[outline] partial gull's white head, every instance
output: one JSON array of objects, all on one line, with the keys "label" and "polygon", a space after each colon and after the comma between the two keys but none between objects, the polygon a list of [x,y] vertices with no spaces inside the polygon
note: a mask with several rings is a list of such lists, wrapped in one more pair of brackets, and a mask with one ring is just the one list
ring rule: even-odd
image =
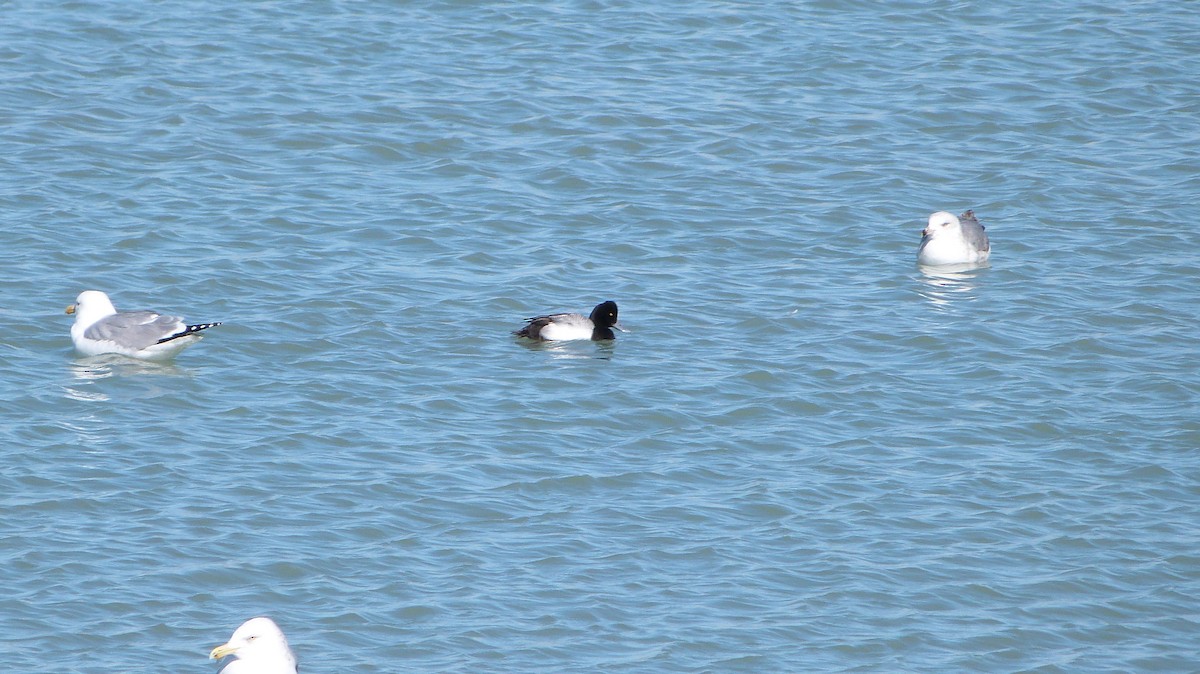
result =
[{"label": "partial gull's white head", "polygon": [[990,245],[984,229],[972,211],[968,210],[959,218],[949,212],[941,211],[930,214],[918,252],[918,262],[922,265],[972,265],[986,262],[990,254]]},{"label": "partial gull's white head", "polygon": [[272,619],[265,617],[256,617],[245,622],[235,630],[228,642],[213,649],[209,658],[218,660],[231,655],[237,658],[221,669],[221,674],[297,674],[296,660],[282,632]]}]

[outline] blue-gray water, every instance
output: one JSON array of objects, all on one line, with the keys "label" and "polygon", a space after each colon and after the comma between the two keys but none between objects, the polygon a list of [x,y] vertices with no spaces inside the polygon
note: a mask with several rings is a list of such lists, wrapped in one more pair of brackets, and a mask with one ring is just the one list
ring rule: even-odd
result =
[{"label": "blue-gray water", "polygon": [[[1200,11],[1187,2],[544,2],[131,2],[9,2],[0,7],[0,214],[4,239],[0,406],[0,659],[11,672],[214,672],[206,654],[248,616],[270,614],[283,626],[306,672],[367,672],[1197,671],[1200,667],[1200,347],[1196,318],[1200,269]],[[155,308],[226,323],[167,367],[73,356],[63,308],[87,288],[107,290],[119,308]],[[932,210],[977,211],[993,239],[992,267],[957,276],[926,276],[914,264],[919,231]],[[522,345],[508,333],[537,312],[586,309],[613,298],[630,333],[609,344]]]}]

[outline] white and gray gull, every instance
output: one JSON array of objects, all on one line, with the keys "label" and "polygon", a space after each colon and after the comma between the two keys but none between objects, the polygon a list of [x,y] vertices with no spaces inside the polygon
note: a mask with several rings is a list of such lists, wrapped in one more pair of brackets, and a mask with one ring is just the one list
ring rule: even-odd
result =
[{"label": "white and gray gull", "polygon": [[77,351],[86,356],[106,354],[118,354],[146,360],[166,360],[200,340],[200,332],[222,324],[218,322],[187,325],[180,317],[164,315],[151,311],[136,311],[118,312],[107,295],[102,291],[88,290],[79,294],[75,303],[67,307],[66,313],[75,315],[75,321],[71,329],[72,340]]},{"label": "white and gray gull", "polygon": [[923,236],[918,253],[918,263],[926,266],[983,264],[988,260],[990,253],[990,244],[984,227],[975,216],[973,210],[968,210],[957,218],[951,212],[942,211],[936,212],[929,216],[927,227],[922,232]]}]

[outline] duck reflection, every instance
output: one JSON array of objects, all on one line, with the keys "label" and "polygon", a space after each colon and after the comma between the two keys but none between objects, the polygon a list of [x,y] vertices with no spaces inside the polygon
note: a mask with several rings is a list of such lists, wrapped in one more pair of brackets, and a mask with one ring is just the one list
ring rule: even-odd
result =
[{"label": "duck reflection", "polygon": [[616,340],[609,340],[596,342],[586,341],[543,341],[517,340],[523,348],[533,351],[541,351],[546,352],[555,359],[594,359],[611,360],[615,351]]}]

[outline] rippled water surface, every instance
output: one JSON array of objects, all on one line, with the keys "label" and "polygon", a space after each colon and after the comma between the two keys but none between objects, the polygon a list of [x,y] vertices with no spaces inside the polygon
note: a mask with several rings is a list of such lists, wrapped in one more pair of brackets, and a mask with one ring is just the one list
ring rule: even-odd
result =
[{"label": "rippled water surface", "polygon": [[[215,672],[206,654],[248,616],[271,614],[285,630],[306,672],[1196,671],[1200,640],[1200,362],[1196,324],[1200,189],[1200,16],[1189,3],[731,2],[133,2],[8,2],[0,14],[0,197],[5,277],[0,377],[0,659],[14,672]],[[73,355],[63,308],[87,288],[105,289],[120,308],[156,308],[225,324],[167,366]],[[919,234],[930,211],[971,209],[987,224],[994,248],[990,268],[931,274],[914,264]],[[609,343],[521,344],[509,334],[527,315],[587,309],[614,299],[630,332]]]}]

